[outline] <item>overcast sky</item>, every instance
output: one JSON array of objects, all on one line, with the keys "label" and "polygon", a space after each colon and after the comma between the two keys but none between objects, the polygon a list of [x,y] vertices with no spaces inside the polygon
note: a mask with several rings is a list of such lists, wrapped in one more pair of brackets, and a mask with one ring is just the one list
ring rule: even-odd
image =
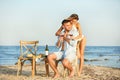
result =
[{"label": "overcast sky", "polygon": [[0,45],[19,45],[19,41],[22,40],[39,40],[39,45],[44,45],[46,44],[51,45],[55,45],[55,43],[57,39],[55,35],[55,33],[60,26],[63,19],[68,17],[69,16],[73,13],[77,13],[78,14],[80,19],[79,22],[80,22],[83,34],[87,37],[87,46],[120,46],[120,0],[0,0]]}]

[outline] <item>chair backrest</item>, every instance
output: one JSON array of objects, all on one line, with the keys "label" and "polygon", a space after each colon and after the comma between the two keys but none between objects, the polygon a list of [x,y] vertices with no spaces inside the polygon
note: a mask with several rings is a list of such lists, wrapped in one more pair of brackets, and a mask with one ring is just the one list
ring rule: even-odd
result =
[{"label": "chair backrest", "polygon": [[20,56],[22,56],[22,57],[27,55],[28,54],[36,55],[37,47],[37,43],[38,45],[39,41],[20,41]]}]

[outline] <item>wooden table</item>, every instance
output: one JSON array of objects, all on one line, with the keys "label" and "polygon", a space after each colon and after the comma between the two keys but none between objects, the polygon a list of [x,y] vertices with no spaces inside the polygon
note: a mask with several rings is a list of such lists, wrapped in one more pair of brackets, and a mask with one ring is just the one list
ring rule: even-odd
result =
[{"label": "wooden table", "polygon": [[47,57],[46,55],[44,62],[45,60],[45,64],[46,74],[47,78],[49,75],[49,64],[47,58]]},{"label": "wooden table", "polygon": [[[32,61],[33,59],[32,64],[32,76],[33,78],[36,73],[36,57],[38,56],[33,56],[33,57]],[[49,75],[49,66],[47,58],[47,56],[44,56],[45,65],[46,73],[47,78]],[[43,56],[42,54],[38,55],[42,57],[38,57],[40,58],[44,57]]]}]

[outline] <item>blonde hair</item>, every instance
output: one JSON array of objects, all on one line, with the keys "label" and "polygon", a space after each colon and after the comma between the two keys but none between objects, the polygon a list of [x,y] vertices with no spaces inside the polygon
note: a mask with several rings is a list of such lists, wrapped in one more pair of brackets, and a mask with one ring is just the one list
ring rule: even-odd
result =
[{"label": "blonde hair", "polygon": [[67,18],[70,20],[76,19],[79,20],[79,18],[77,14],[72,14]]}]

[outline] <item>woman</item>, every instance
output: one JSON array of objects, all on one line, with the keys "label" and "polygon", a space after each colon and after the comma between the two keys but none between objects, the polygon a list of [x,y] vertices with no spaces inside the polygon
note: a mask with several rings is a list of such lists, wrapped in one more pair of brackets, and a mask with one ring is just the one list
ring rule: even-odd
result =
[{"label": "woman", "polygon": [[[77,31],[78,29],[79,35],[76,37],[71,37],[71,39],[79,39],[80,43],[77,47],[78,49],[79,47],[79,52],[77,52],[77,55],[80,60],[80,62],[78,74],[80,77],[80,73],[81,74],[84,62],[84,52],[86,43],[86,39],[84,35],[82,35],[82,32],[81,27],[79,21],[78,23],[79,18],[77,14],[73,14],[67,19],[71,20],[72,23],[75,28],[76,26]],[[64,28],[64,26],[61,26],[56,33],[56,36],[60,36],[61,32]]]}]

